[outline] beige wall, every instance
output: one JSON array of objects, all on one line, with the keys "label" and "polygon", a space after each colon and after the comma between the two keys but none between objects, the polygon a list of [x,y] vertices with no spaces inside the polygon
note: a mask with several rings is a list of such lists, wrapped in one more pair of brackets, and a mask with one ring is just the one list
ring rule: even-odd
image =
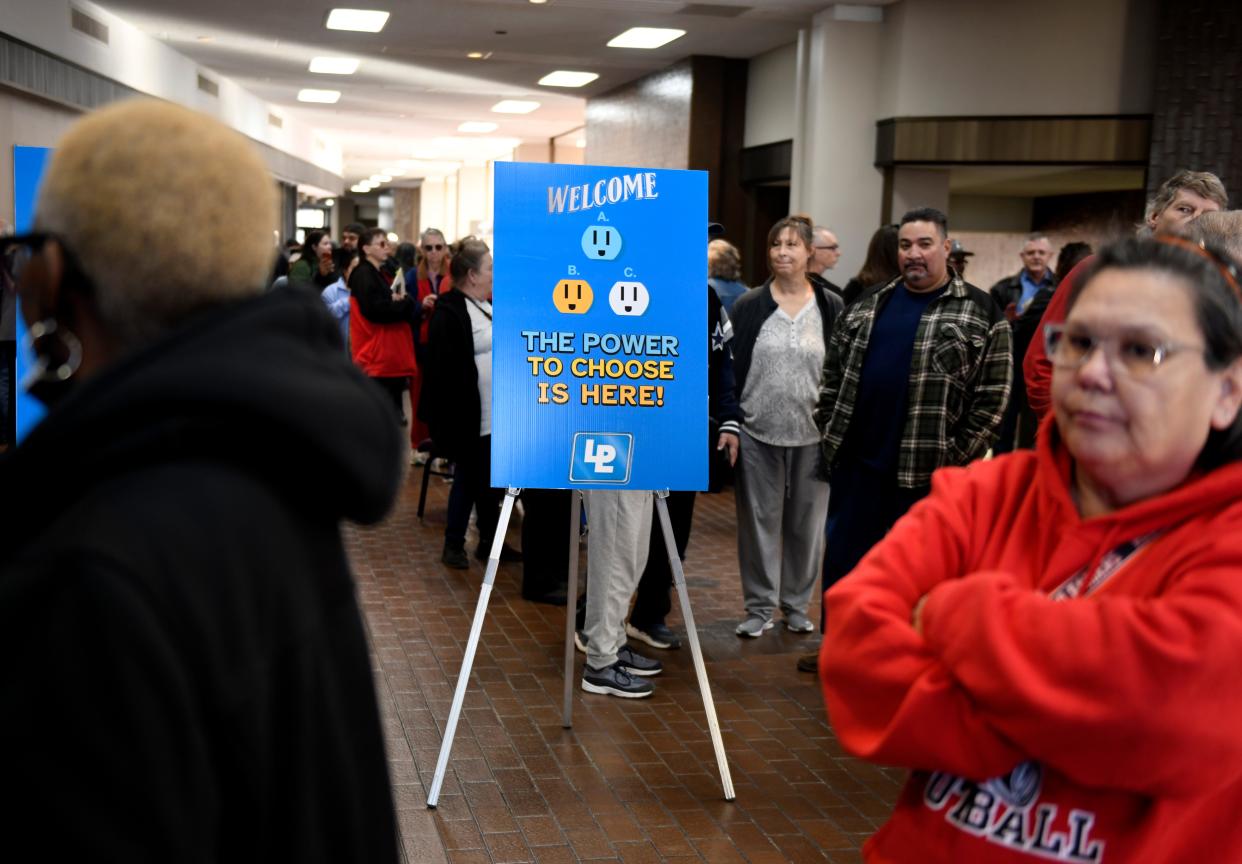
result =
[{"label": "beige wall", "polygon": [[876,108],[879,117],[946,115],[1149,113],[1152,107],[1154,59],[1149,48],[1154,42],[1155,13],[1153,0],[1042,0],[1038,3],[997,2],[993,0],[903,0],[884,8],[885,25],[882,97]]},{"label": "beige wall", "polygon": [[0,218],[12,223],[14,219],[13,178],[13,146],[52,147],[72,122],[81,116],[80,112],[28,97],[18,92],[0,89]]},{"label": "beige wall", "polygon": [[792,43],[751,59],[749,64],[744,131],[744,147],[752,147],[790,139],[794,137],[797,124],[795,95],[797,84],[797,45]]}]

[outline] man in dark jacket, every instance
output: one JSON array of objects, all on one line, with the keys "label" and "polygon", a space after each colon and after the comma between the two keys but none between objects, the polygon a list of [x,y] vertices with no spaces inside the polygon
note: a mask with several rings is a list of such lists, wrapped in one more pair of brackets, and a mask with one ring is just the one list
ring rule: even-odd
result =
[{"label": "man in dark jacket", "polygon": [[1046,235],[1037,232],[1028,235],[1019,254],[1024,268],[1016,274],[1005,278],[993,285],[989,292],[999,308],[1010,322],[1022,315],[1039,290],[1055,288],[1057,276],[1052,270],[1052,247]]},{"label": "man in dark jacket", "polygon": [[[11,504],[0,523],[0,705],[6,849],[46,849],[50,858],[98,862],[397,862],[395,819],[365,632],[340,533],[340,520],[379,521],[396,498],[402,441],[383,398],[342,355],[339,330],[317,298],[292,292],[262,293],[272,256],[264,237],[277,209],[265,164],[246,139],[209,118],[168,103],[128,99],[85,117],[59,142],[42,186],[35,224],[42,233],[21,240],[26,261],[17,284],[26,320],[46,334],[33,348],[48,370],[35,389],[51,410],[20,447],[0,460],[0,485]],[[169,240],[153,253],[150,230]],[[64,353],[71,332],[80,350]]]},{"label": "man in dark jacket", "polygon": [[[899,231],[900,277],[868,290],[844,314],[827,349],[815,419],[821,432],[821,451],[834,488],[829,506],[823,580],[825,590],[848,573],[906,511],[928,493],[933,472],[943,466],[964,465],[984,455],[996,437],[1011,389],[1011,329],[988,295],[964,281],[947,266],[950,245],[946,215],[932,208],[918,208],[903,215]],[[798,669],[815,672],[817,654],[800,657]]]}]

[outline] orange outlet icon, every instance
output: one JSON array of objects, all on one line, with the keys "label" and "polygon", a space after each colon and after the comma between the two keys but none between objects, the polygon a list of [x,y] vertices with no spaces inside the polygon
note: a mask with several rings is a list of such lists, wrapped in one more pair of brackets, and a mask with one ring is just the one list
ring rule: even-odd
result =
[{"label": "orange outlet icon", "polygon": [[579,279],[565,279],[558,281],[554,289],[553,302],[558,311],[565,314],[584,314],[589,310],[593,302],[593,290],[587,281]]}]

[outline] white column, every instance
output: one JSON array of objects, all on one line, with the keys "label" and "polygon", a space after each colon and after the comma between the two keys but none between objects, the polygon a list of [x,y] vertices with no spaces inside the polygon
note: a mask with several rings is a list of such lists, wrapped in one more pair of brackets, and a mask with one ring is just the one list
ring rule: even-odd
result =
[{"label": "white column", "polygon": [[[795,147],[790,196],[792,212],[803,212],[835,232],[842,246],[842,257],[833,274],[835,283],[842,284],[857,272],[863,262],[868,241],[879,224],[883,190],[883,173],[874,166],[877,121],[880,117],[884,44],[883,8],[837,4],[815,15],[806,42],[806,102]],[[801,70],[803,54],[800,39],[799,64]]]}]

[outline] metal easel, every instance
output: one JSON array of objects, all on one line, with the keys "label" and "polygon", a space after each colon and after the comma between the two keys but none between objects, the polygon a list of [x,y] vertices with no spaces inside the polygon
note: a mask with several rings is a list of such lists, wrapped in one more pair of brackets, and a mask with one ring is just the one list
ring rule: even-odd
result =
[{"label": "metal easel", "polygon": [[[509,486],[504,500],[459,675],[432,783],[427,800],[429,809],[436,809],[450,754],[499,561],[500,553],[519,489]],[[693,660],[719,770],[725,800],[735,800],[735,795],[721,733],[686,585],[681,561],[677,552],[666,504],[668,489],[652,492],[684,620]],[[577,677],[574,644],[580,542],[581,492],[573,489],[571,496],[569,567],[564,663],[564,705],[562,726],[567,729],[572,727],[573,684]]]}]

